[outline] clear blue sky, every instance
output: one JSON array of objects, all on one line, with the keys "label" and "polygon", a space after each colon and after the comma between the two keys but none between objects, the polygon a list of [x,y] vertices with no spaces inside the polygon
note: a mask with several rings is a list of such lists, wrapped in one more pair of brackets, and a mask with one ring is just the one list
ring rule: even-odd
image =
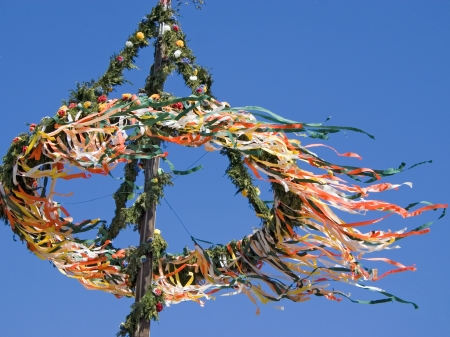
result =
[{"label": "clear blue sky", "polygon": [[[227,101],[233,106],[260,105],[288,118],[304,122],[320,122],[331,116],[330,124],[359,127],[376,136],[375,141],[359,134],[336,134],[326,143],[341,152],[358,152],[364,161],[336,157],[332,151],[316,151],[330,161],[381,169],[433,159],[433,164],[421,166],[388,179],[393,182],[413,181],[413,188],[405,187],[376,196],[405,206],[411,202],[425,200],[437,203],[449,203],[450,144],[448,131],[450,103],[450,1],[267,1],[209,0],[203,11],[194,11],[192,5],[184,6],[180,21],[200,64],[210,68],[215,80],[213,91],[219,100]],[[449,216],[435,223],[430,234],[400,241],[401,249],[378,253],[408,265],[416,264],[418,271],[394,275],[373,284],[419,305],[419,310],[397,303],[367,306],[346,302],[336,303],[317,297],[306,303],[283,302],[285,311],[275,310],[272,305],[263,305],[261,315],[256,317],[254,305],[244,296],[219,297],[202,308],[194,303],[183,303],[164,309],[159,323],[152,323],[152,336],[296,336],[313,334],[317,336],[425,336],[433,329],[435,336],[449,335],[450,322],[448,318],[450,295],[448,290],[449,220]],[[106,69],[110,55],[122,48],[128,35],[156,1],[105,1],[101,0],[59,1],[22,1],[0,1],[0,90],[2,117],[0,152],[5,153],[15,135],[28,129],[25,123],[37,123],[44,116],[53,115],[76,82],[98,77]],[[85,290],[77,281],[65,277],[50,265],[34,256],[19,242],[13,242],[10,228],[0,226],[2,296],[0,304],[0,336],[50,336],[113,336],[129,310],[131,299],[117,299],[110,294]],[[175,180],[176,186],[167,190],[167,199],[194,236],[217,243],[241,238],[260,223],[241,196],[234,197],[234,187],[223,176],[227,163],[217,152],[202,158],[204,170]],[[59,184],[59,192],[75,191],[76,195],[61,203],[78,202],[110,194],[117,188],[119,181],[104,177],[74,184]],[[186,245],[192,247],[189,237],[165,203],[158,209],[157,226],[169,243],[169,251],[178,252]],[[114,201],[109,197],[95,201],[65,206],[75,219],[96,218],[111,219]],[[151,48],[142,52],[137,64],[141,68],[126,75],[136,86],[118,88],[117,94],[135,91],[144,82],[152,56]],[[437,211],[407,220],[393,216],[382,228],[411,229],[437,218]],[[168,147],[170,158],[181,170],[203,154],[203,150]],[[189,94],[179,78],[173,75],[165,89],[177,95]],[[114,242],[117,247],[137,244],[137,234],[130,231]],[[376,299],[376,294],[343,288],[358,299]],[[261,189],[267,194],[267,186],[260,184]]]}]

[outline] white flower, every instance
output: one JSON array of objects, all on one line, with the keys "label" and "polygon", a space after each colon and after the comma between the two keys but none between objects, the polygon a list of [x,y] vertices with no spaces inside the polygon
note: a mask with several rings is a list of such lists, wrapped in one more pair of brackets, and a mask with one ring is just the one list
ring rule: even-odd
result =
[{"label": "white flower", "polygon": [[176,50],[174,53],[174,57],[177,58],[179,58],[180,57],[182,53],[181,50]]},{"label": "white flower", "polygon": [[133,43],[130,41],[128,41],[125,43],[126,47],[130,48],[133,47]]}]

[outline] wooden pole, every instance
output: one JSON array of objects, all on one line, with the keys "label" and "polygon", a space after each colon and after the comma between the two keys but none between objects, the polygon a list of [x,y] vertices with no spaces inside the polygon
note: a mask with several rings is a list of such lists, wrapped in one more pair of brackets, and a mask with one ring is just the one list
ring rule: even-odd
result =
[{"label": "wooden pole", "polygon": [[[152,251],[147,256],[146,260],[139,271],[136,283],[135,298],[136,303],[140,302],[152,282],[153,258]],[[153,240],[156,220],[156,204],[153,204],[143,215],[140,226],[140,244],[147,242],[151,237]],[[162,23],[160,23],[160,28],[158,40],[155,47],[155,54],[153,67],[151,68],[150,81],[152,81],[153,76],[161,67],[164,54],[164,46],[162,43]],[[146,190],[151,179],[158,175],[159,163],[159,158],[154,158],[147,160],[143,160],[145,176],[145,181],[144,185]],[[150,322],[145,319],[141,319],[134,334],[134,337],[150,337]],[[147,91],[159,90],[163,91],[163,83],[161,83],[157,89],[154,84],[150,83],[151,84],[146,86],[146,94],[149,96],[157,92],[149,92]],[[170,0],[157,1],[168,7],[170,6]],[[159,145],[160,141],[155,143]]]}]

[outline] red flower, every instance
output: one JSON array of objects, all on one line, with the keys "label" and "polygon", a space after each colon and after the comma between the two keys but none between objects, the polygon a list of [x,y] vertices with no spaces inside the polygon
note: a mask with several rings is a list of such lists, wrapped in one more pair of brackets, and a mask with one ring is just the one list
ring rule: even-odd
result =
[{"label": "red flower", "polygon": [[178,32],[179,30],[179,26],[177,25],[173,25],[172,28],[175,32]]},{"label": "red flower", "polygon": [[171,107],[177,109],[181,110],[182,108],[183,110],[183,104],[180,102],[178,102],[173,104],[172,103]]},{"label": "red flower", "polygon": [[29,128],[30,132],[33,132],[37,125],[33,123],[34,124],[31,124]]},{"label": "red flower", "polygon": [[73,103],[70,103],[68,108],[71,109],[75,108],[76,106],[77,108],[77,104],[72,102]]},{"label": "red flower", "polygon": [[21,139],[19,137],[15,137],[13,140],[13,143],[15,143],[19,141]]},{"label": "red flower", "polygon": [[66,115],[66,111],[62,109],[60,109],[57,113],[59,117],[64,117]]},{"label": "red flower", "polygon": [[124,59],[123,56],[119,55],[120,56],[117,56],[116,60],[119,62],[123,62]]},{"label": "red flower", "polygon": [[156,310],[157,312],[161,312],[163,310],[163,306],[162,303],[158,302],[156,305]]},{"label": "red flower", "polygon": [[105,95],[102,95],[98,97],[97,102],[100,103],[106,102],[107,98]]},{"label": "red flower", "polygon": [[23,146],[22,148],[22,152],[25,153],[26,152],[28,147],[27,146]]}]

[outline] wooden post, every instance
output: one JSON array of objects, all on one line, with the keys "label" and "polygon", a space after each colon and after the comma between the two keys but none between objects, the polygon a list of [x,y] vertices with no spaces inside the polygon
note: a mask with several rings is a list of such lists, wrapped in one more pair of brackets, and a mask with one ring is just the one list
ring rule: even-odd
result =
[{"label": "wooden post", "polygon": [[[152,282],[153,258],[153,254],[149,253],[146,260],[139,271],[136,283],[135,298],[136,303],[140,302]],[[153,238],[154,234],[156,219],[156,204],[154,204],[143,214],[140,226],[140,244],[147,242],[149,238]],[[164,46],[161,42],[161,38],[163,33],[162,28],[162,23],[160,23],[160,27],[158,40],[156,44],[154,62],[150,75],[150,81],[152,81],[153,76],[161,67],[164,54]],[[147,189],[149,183],[152,178],[158,175],[159,163],[159,158],[154,158],[147,160],[143,160],[145,176],[145,189]],[[145,319],[141,319],[134,333],[134,337],[150,337],[150,321],[146,321]],[[146,93],[148,96],[158,92],[148,92],[155,90],[163,90],[163,83],[161,83],[157,89],[154,83],[147,83],[150,85],[146,85]],[[170,0],[162,0],[161,3],[167,7],[170,7]],[[159,141],[155,144],[160,145]]]}]

